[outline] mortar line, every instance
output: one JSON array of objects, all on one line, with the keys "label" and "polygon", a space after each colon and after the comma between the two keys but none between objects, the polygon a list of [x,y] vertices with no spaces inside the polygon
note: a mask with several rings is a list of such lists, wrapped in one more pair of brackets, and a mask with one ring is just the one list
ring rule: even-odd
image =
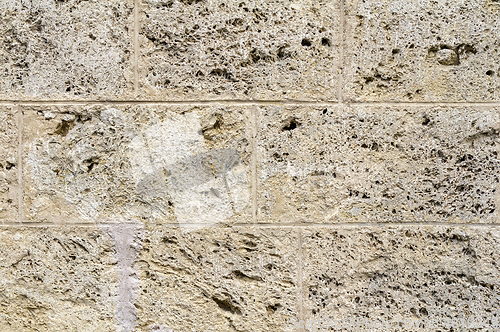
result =
[{"label": "mortar line", "polygon": [[0,105],[40,106],[88,105],[194,105],[229,105],[240,106],[250,105],[263,106],[267,105],[300,106],[336,106],[340,105],[355,106],[405,106],[409,107],[414,106],[421,106],[425,107],[434,106],[461,106],[478,107],[485,106],[496,107],[500,106],[500,101],[470,102],[421,101],[417,102],[401,101],[358,101],[360,102],[344,101],[341,103],[338,101],[318,101],[296,100],[250,100],[227,99],[223,100],[184,100],[180,101],[174,100],[76,100],[72,101],[64,100],[52,100],[34,101],[28,100],[24,101],[14,100],[0,100]]},{"label": "mortar line", "polygon": [[300,227],[298,230],[298,255],[297,278],[297,283],[299,290],[299,310],[298,315],[299,327],[299,331],[305,331],[304,324],[305,321],[304,316],[304,311],[303,302],[304,296],[303,291],[303,260],[304,262],[303,255],[303,243],[302,230]]},{"label": "mortar line", "polygon": [[376,227],[383,228],[406,227],[451,227],[474,228],[495,228],[500,227],[500,223],[466,223],[422,222],[389,223],[334,223],[277,223],[273,224],[259,223],[246,223],[224,224],[215,225],[211,224],[191,223],[140,223],[130,222],[99,222],[93,223],[71,222],[65,223],[43,222],[36,223],[34,222],[4,222],[0,223],[0,227],[92,227],[104,227],[120,225],[126,226],[128,225],[133,226],[142,225],[147,228],[160,226],[174,228],[187,228],[191,227],[204,228],[225,228],[229,229],[233,227],[240,228],[250,227],[255,228],[294,228],[299,229],[315,227],[316,228],[340,228]]},{"label": "mortar line", "polygon": [[500,223],[457,223],[435,222],[355,222],[333,223],[299,223],[301,222],[293,223],[264,223],[237,223],[227,226],[240,227],[248,227],[271,228],[302,228],[317,227],[334,228],[357,227],[393,227],[397,226],[412,227],[441,226],[456,227],[489,228],[500,227]]},{"label": "mortar line", "polygon": [[17,169],[18,173],[18,223],[22,223],[24,218],[23,205],[23,194],[24,190],[23,179],[23,168],[22,161],[23,142],[22,138],[23,134],[23,109],[19,106],[15,106],[16,110],[17,121],[18,127],[18,138],[17,161],[18,165]]},{"label": "mortar line", "polygon": [[253,223],[257,223],[257,148],[256,143],[258,130],[257,132],[257,120],[256,111],[257,113],[256,107],[252,107],[250,111],[250,120],[251,124],[250,125],[252,129],[251,138],[251,156],[252,178],[252,182],[251,186],[252,188],[252,217]]},{"label": "mortar line", "polygon": [[344,76],[344,62],[345,40],[345,19],[344,4],[344,0],[340,0],[340,17],[341,23],[340,21],[341,31],[341,46],[339,52],[339,60],[340,64],[339,68],[338,85],[338,97],[339,103],[343,104],[343,100]]},{"label": "mortar line", "polygon": [[139,0],[134,0],[134,34],[133,38],[134,56],[134,95],[137,97],[139,94],[139,82],[138,84],[139,78],[139,54],[140,50],[139,37],[139,30],[140,26],[139,17]]},{"label": "mortar line", "polygon": [[0,105],[23,105],[30,106],[45,105],[49,106],[68,105],[223,105],[227,104],[232,105],[339,105],[338,101],[319,101],[297,100],[253,100],[235,99],[205,100],[201,99],[195,100],[139,100],[135,99],[136,100],[53,100],[42,100],[38,101],[28,100],[24,101],[12,100],[0,100]]}]

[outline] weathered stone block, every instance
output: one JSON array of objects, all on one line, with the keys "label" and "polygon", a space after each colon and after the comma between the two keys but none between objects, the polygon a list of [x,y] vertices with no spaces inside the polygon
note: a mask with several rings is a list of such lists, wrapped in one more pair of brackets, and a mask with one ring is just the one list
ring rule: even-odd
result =
[{"label": "weathered stone block", "polygon": [[143,98],[160,99],[228,99],[232,98],[332,100],[337,99],[339,58],[341,31],[339,1],[280,0],[239,2],[233,1],[180,1],[146,0],[143,5],[141,20],[141,90]]},{"label": "weathered stone block", "polygon": [[89,228],[40,228],[4,228],[0,230],[0,330],[7,332],[32,331],[116,331],[115,315],[117,284],[116,258],[113,239],[105,232]]},{"label": "weathered stone block", "polygon": [[261,108],[259,118],[258,144],[259,220],[322,222],[411,222],[415,221],[440,222],[498,222],[499,200],[499,176],[500,164],[498,160],[500,119],[499,108],[475,107],[401,107],[366,106],[340,107],[291,107],[270,106]]},{"label": "weathered stone block", "polygon": [[218,228],[214,227],[189,231],[164,227],[147,229],[142,244],[143,248],[134,269],[140,273],[141,284],[137,302],[137,326],[139,331],[289,331],[290,319],[297,316],[297,244],[296,230],[252,228]]},{"label": "weathered stone block", "polygon": [[0,220],[3,222],[12,222],[18,220],[19,187],[18,180],[19,167],[18,162],[18,124],[17,113],[12,106],[0,106]]},{"label": "weathered stone block", "polygon": [[348,0],[345,5],[346,11],[346,49],[344,58],[346,67],[345,86],[345,100],[405,101],[500,101],[500,58],[498,57],[500,44],[500,2],[488,0],[472,1],[460,0],[446,0],[374,1]]},{"label": "weathered stone block", "polygon": [[304,269],[304,303],[306,331],[431,331],[495,331],[500,327],[500,319],[497,308],[500,304],[500,283],[498,261],[500,257],[500,228],[432,227],[393,227],[371,227],[339,229],[307,229],[303,235]]},{"label": "weathered stone block", "polygon": [[2,36],[2,43],[0,47],[0,98],[9,100],[20,99],[28,100],[51,99],[113,99],[130,96],[133,90],[133,1],[102,0],[82,1],[77,0],[61,1],[48,0],[16,1],[1,1],[0,32]]},{"label": "weathered stone block", "polygon": [[249,146],[246,134],[245,110],[222,106],[204,107],[173,107],[135,106],[114,108],[105,106],[60,107],[34,107],[26,110],[23,142],[25,190],[25,212],[27,221],[80,222],[132,220],[139,221],[213,224],[226,221],[244,219],[250,216],[250,203]]}]

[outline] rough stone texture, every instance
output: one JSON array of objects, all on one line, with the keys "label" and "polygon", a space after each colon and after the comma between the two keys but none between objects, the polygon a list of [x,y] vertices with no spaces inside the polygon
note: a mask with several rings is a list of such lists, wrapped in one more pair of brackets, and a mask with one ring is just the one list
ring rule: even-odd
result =
[{"label": "rough stone texture", "polygon": [[228,99],[232,98],[271,99],[309,99],[333,100],[337,98],[339,57],[341,34],[339,1],[284,0],[262,1],[193,1],[145,0],[141,17],[141,50],[142,58],[140,78],[142,97],[161,99]]},{"label": "rough stone texture", "polygon": [[[58,1],[47,0],[27,1],[1,1],[0,32],[2,39],[0,46],[0,98],[9,100],[24,99],[32,100],[43,99],[114,99],[130,95],[132,91],[133,73],[132,53],[133,11],[133,0],[120,1],[116,0],[100,0],[82,1],[78,0]],[[12,4],[21,5],[15,8]]]},{"label": "rough stone texture", "polygon": [[18,123],[17,114],[12,106],[0,106],[0,218],[1,222],[10,222],[18,220],[18,211],[19,193],[18,174],[19,170],[18,159]]},{"label": "rough stone texture", "polygon": [[98,229],[82,228],[71,229],[65,228],[1,228],[0,236],[0,330],[7,332],[32,331],[116,331],[115,316],[116,281],[117,277],[115,266],[117,261],[111,237]]},{"label": "rough stone texture", "polygon": [[345,99],[353,100],[436,101],[471,101],[500,100],[500,59],[498,55],[500,48],[500,2],[493,0],[469,1],[465,0],[408,0],[404,1],[348,0],[345,2],[346,14],[346,43],[345,58],[346,72]]},{"label": "rough stone texture", "polygon": [[500,246],[500,164],[498,156],[500,139],[500,0],[106,0],[0,0],[0,299],[0,331],[232,332],[305,331],[500,331],[500,275],[498,270]]},{"label": "rough stone texture", "polygon": [[316,107],[297,106],[293,107],[269,106],[260,108],[258,138],[259,220],[279,221],[330,222],[408,222],[419,221],[442,222],[498,222],[500,164],[498,159],[500,119],[498,108],[478,107],[381,107],[360,106]]},{"label": "rough stone texture", "polygon": [[295,230],[244,228],[207,228],[189,232],[182,229],[155,227],[146,230],[143,242],[143,249],[137,261],[135,269],[140,273],[141,287],[137,303],[138,313],[137,331],[250,331],[289,331],[291,317],[297,317],[297,234]]},{"label": "rough stone texture", "polygon": [[244,109],[220,106],[206,107],[156,107],[152,106],[118,107],[95,106],[75,107],[41,107],[26,108],[24,116],[23,148],[25,193],[24,206],[27,221],[73,222],[116,221],[145,221],[213,224],[227,220],[243,220],[250,215],[250,187],[248,139],[246,134]]},{"label": "rough stone texture", "polygon": [[[304,295],[305,321],[310,320],[308,331],[373,331],[495,331],[500,325],[500,317],[498,310],[500,303],[499,261],[500,257],[500,228],[430,227],[397,227],[393,226],[340,229],[313,228],[306,230],[303,236],[304,266]],[[356,328],[340,328],[341,323],[348,324],[356,318],[367,324],[382,322],[378,329],[370,329],[360,325]],[[461,321],[459,317],[465,317],[465,324],[447,324]],[[314,328],[313,322],[324,324],[322,329]],[[469,325],[469,318],[474,318],[478,325]],[[414,322],[423,322],[424,326],[412,325]],[[402,322],[403,326],[387,325]]]}]

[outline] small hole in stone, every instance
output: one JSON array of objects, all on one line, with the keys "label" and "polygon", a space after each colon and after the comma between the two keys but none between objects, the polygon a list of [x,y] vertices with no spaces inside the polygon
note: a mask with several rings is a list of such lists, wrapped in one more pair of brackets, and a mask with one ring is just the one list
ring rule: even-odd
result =
[{"label": "small hole in stone", "polygon": [[282,128],[282,131],[290,131],[296,129],[299,125],[300,127],[300,123],[298,123],[295,119],[291,119],[289,123]]},{"label": "small hole in stone", "polygon": [[321,43],[324,46],[331,46],[331,43],[329,39],[327,38],[322,38]]},{"label": "small hole in stone", "polygon": [[16,165],[14,164],[13,164],[7,161],[6,164],[5,169],[9,170]]},{"label": "small hole in stone", "polygon": [[489,69],[486,73],[486,75],[491,76],[494,74],[494,71],[490,70]]},{"label": "small hole in stone", "polygon": [[302,46],[310,47],[312,45],[310,40],[305,38],[304,38],[301,43]]}]

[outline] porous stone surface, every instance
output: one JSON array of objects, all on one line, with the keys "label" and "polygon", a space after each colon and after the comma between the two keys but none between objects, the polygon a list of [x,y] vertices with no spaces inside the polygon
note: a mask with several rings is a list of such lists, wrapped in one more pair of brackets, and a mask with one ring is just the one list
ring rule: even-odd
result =
[{"label": "porous stone surface", "polygon": [[0,16],[0,33],[2,40],[0,47],[0,98],[8,100],[71,99],[115,99],[130,96],[133,89],[133,50],[132,46],[133,20],[133,0],[120,1],[114,0],[100,0],[82,1],[78,0],[58,1],[49,0],[25,1],[3,1],[0,5],[2,12]]},{"label": "porous stone surface", "polygon": [[143,248],[134,267],[140,275],[141,284],[136,305],[138,309],[137,316],[137,331],[154,331],[290,331],[290,320],[297,315],[297,266],[298,254],[297,231],[292,229],[226,228],[213,227],[189,231],[180,228],[153,227],[146,229],[142,244]]},{"label": "porous stone surface", "polygon": [[456,331],[500,331],[500,256],[500,164],[498,156],[500,139],[500,0],[0,0],[0,313],[0,332],[63,331],[169,332]]},{"label": "porous stone surface", "polygon": [[500,317],[497,309],[500,304],[500,284],[498,280],[500,251],[500,229],[496,227],[489,228],[441,227],[405,227],[390,226],[337,229],[311,228],[304,231],[303,238],[304,264],[304,306],[306,331],[344,331],[348,330],[407,331],[493,331],[500,327]]},{"label": "porous stone surface", "polygon": [[411,0],[405,1],[345,0],[346,23],[345,76],[345,100],[412,101],[480,101],[500,99],[500,60],[498,56],[500,48],[500,2],[490,0],[471,1],[461,0]]},{"label": "porous stone surface", "polygon": [[73,222],[124,221],[196,223],[213,224],[230,220],[245,220],[250,214],[250,187],[248,138],[245,121],[246,113],[244,109],[221,106],[206,107],[104,106],[89,106],[53,107],[35,106],[24,110],[23,150],[24,170],[24,208],[26,221]]},{"label": "porous stone surface", "polygon": [[1,222],[10,222],[18,220],[19,187],[18,180],[19,167],[18,162],[18,118],[16,110],[10,106],[0,106],[0,218]]},{"label": "porous stone surface", "polygon": [[341,36],[340,1],[279,0],[267,1],[190,1],[146,0],[142,6],[140,38],[142,55],[140,69],[141,97],[151,99],[230,99],[234,98],[277,99],[335,100],[337,96],[339,59]]},{"label": "porous stone surface", "polygon": [[295,106],[269,106],[259,108],[257,146],[259,158],[258,169],[258,203],[259,221],[344,222],[476,222],[487,223],[498,222],[500,164],[498,160],[500,119],[497,107],[419,106],[345,106],[323,107]]},{"label": "porous stone surface", "polygon": [[117,262],[112,238],[103,230],[87,228],[4,228],[0,229],[0,330],[7,332],[30,331],[116,331],[115,317],[117,274],[115,266]]}]

